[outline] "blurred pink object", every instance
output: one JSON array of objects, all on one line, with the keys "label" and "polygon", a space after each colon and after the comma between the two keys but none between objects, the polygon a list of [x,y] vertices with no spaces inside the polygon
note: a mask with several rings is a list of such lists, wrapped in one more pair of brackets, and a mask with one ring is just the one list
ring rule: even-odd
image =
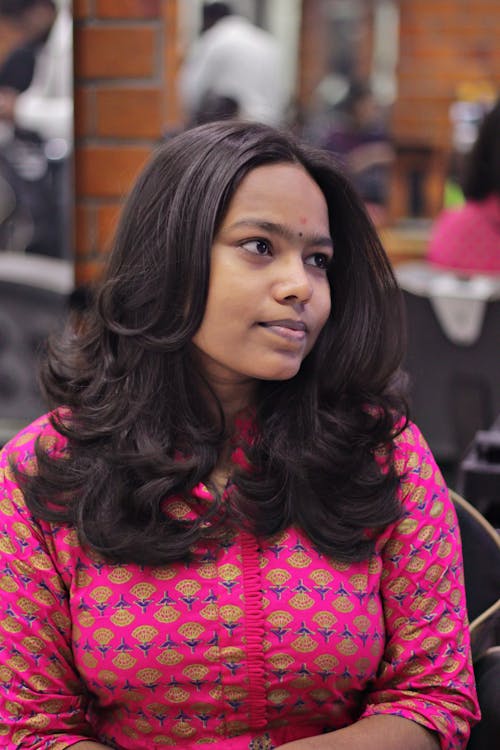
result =
[{"label": "blurred pink object", "polygon": [[493,194],[483,200],[477,201],[469,201],[460,209],[445,210],[437,219],[433,228],[428,248],[428,260],[437,266],[469,272],[494,273],[500,274],[500,196]]}]

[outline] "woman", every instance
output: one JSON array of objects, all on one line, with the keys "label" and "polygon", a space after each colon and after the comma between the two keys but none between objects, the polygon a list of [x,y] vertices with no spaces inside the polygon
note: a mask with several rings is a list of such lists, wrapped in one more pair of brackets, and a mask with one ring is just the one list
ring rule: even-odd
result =
[{"label": "woman", "polygon": [[21,433],[4,449],[1,509],[3,592],[9,610],[2,621],[2,732],[8,747],[141,750],[164,746],[188,748],[211,743],[226,750],[371,748],[464,748],[477,708],[471,669],[456,517],[436,465],[417,428],[407,424],[397,376],[401,345],[398,294],[390,267],[361,203],[329,157],[263,125],[235,123],[205,125],[175,137],[159,150],[139,179],[125,207],[97,305],[78,334],[52,346],[42,378],[54,410]]},{"label": "woman", "polygon": [[467,202],[459,208],[445,210],[437,219],[433,228],[428,248],[428,260],[436,266],[468,274],[480,273],[489,274],[500,274],[500,99],[496,104],[485,116],[480,126],[478,136],[466,162],[463,191]]}]

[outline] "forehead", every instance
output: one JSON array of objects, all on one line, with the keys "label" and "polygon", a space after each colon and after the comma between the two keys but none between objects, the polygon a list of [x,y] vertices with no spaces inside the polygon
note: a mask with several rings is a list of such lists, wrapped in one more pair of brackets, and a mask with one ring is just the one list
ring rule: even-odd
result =
[{"label": "forehead", "polygon": [[240,213],[272,218],[277,214],[299,220],[307,217],[316,223],[328,225],[328,209],[325,198],[319,186],[302,165],[293,163],[279,163],[256,167],[245,176],[234,193],[230,202],[223,224],[230,222]]}]

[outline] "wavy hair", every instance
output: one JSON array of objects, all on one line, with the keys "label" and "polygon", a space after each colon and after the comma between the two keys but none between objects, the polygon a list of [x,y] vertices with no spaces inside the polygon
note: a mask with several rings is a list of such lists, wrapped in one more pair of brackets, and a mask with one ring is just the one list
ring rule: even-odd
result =
[{"label": "wavy hair", "polygon": [[[381,469],[375,452],[384,445],[390,458],[394,438],[406,422],[406,404],[397,386],[403,335],[399,291],[383,248],[359,198],[331,157],[265,125],[224,121],[183,132],[159,148],[138,179],[123,210],[105,277],[84,328],[52,342],[41,377],[46,396],[54,409],[51,422],[68,443],[62,456],[37,446],[38,474],[22,478],[28,504],[35,516],[75,525],[81,542],[111,561],[158,565],[189,557],[191,546],[206,534],[206,522],[245,525],[260,537],[268,537],[294,524],[301,527],[320,551],[345,561],[362,560],[372,553],[376,532],[400,516],[396,489],[400,480],[390,460]],[[234,194],[245,175],[258,166],[282,163],[301,164],[321,189],[327,203],[335,256],[328,273],[332,299],[331,314],[314,347],[295,377],[283,382],[263,381],[258,384],[255,441],[243,446],[252,468],[236,470],[229,503],[217,496],[206,515],[194,521],[173,520],[162,513],[162,501],[172,495],[189,496],[193,486],[209,477],[228,438],[221,406],[215,419],[213,405],[207,403],[207,385],[192,356],[192,338],[202,322],[207,298],[212,242]]]}]

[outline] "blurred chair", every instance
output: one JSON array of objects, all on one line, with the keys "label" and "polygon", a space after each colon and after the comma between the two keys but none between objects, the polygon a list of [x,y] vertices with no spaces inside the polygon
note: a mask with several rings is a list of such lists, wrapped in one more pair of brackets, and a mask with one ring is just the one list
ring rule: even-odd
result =
[{"label": "blurred chair", "polygon": [[[464,577],[468,611],[472,639],[476,642],[478,651],[484,650],[479,644],[481,634],[487,621],[491,623],[497,612],[500,616],[500,535],[476,508],[455,491],[449,490],[456,511],[461,534],[464,565]],[[487,642],[486,647],[499,644]]]},{"label": "blurred chair", "polygon": [[405,367],[410,379],[410,399],[412,416],[422,430],[438,461],[457,465],[478,430],[487,429],[500,411],[500,280],[496,277],[477,276],[465,278],[443,271],[439,271],[424,263],[408,263],[396,267],[396,275],[403,291],[408,331],[408,342]]},{"label": "blurred chair", "polygon": [[482,719],[473,729],[468,747],[469,750],[497,750],[500,727],[500,629],[500,537],[498,533],[477,510],[461,496],[453,491],[449,491],[457,514],[462,540],[464,567],[464,578],[470,627],[474,671]]},{"label": "blurred chair", "polygon": [[73,288],[73,265],[68,261],[39,256],[2,252],[0,256],[0,446],[21,428],[46,410],[37,383],[37,364],[47,336],[61,327],[67,316],[67,302],[69,294]]},{"label": "blurred chair", "polygon": [[472,728],[470,739],[466,750],[497,750],[500,733],[500,646],[489,648],[474,664],[474,670],[476,681],[478,699],[482,716],[481,721]]},{"label": "blurred chair", "polygon": [[457,475],[456,490],[468,499],[493,526],[500,529],[500,413],[496,420],[489,430],[477,432],[469,449],[460,464]]},{"label": "blurred chair", "polygon": [[434,217],[441,211],[448,157],[443,149],[433,147],[421,141],[398,140],[392,144],[395,151],[395,158],[392,165],[389,192],[389,202],[388,211],[391,225],[407,217]]}]

